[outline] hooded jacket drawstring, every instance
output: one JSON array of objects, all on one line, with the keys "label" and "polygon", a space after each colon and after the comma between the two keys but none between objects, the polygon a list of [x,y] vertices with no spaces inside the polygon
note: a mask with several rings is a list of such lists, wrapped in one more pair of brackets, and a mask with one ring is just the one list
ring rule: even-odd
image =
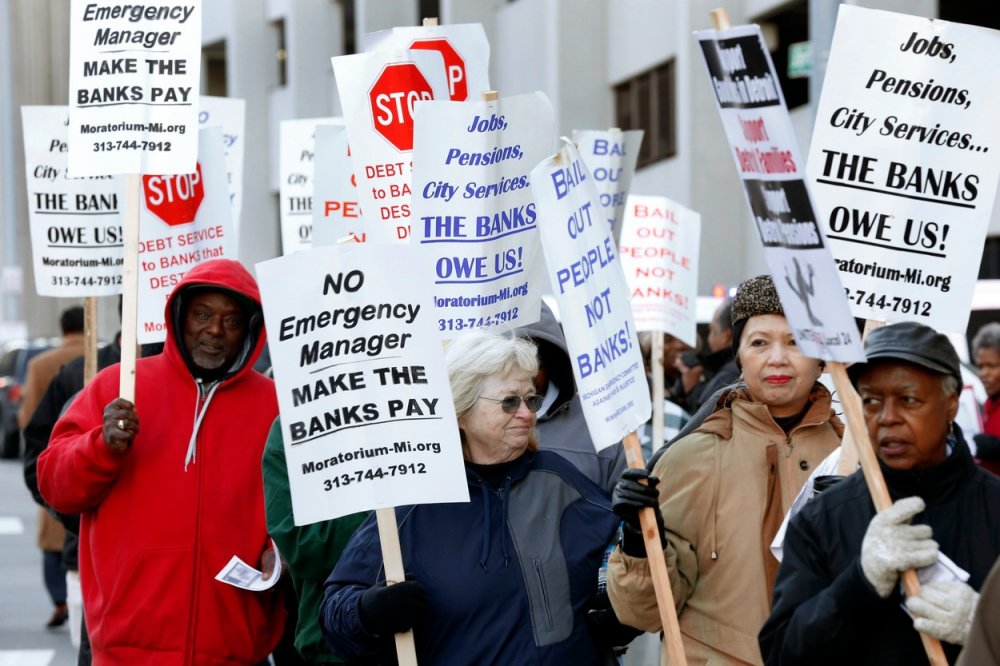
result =
[{"label": "hooded jacket drawstring", "polygon": [[479,483],[483,500],[483,544],[479,563],[484,572],[488,572],[487,562],[490,545],[490,517],[489,488],[481,479]]},{"label": "hooded jacket drawstring", "polygon": [[509,566],[510,559],[511,559],[508,548],[508,532],[507,527],[509,499],[511,480],[510,476],[507,476],[504,482],[503,495],[501,499],[502,510],[501,535],[501,544],[505,567]]},{"label": "hooded jacket drawstring", "polygon": [[202,404],[202,400],[204,386],[201,379],[196,379],[198,390],[196,395],[195,414],[195,419],[185,458],[184,469],[186,473],[189,463],[195,462],[196,456],[196,443],[197,437],[200,427],[212,398],[216,390],[220,384],[219,382],[214,383],[208,391]]}]

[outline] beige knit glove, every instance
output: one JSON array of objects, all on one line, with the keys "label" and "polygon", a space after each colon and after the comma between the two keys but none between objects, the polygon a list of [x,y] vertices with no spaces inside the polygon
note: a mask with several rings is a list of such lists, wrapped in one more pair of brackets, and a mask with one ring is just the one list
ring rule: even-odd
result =
[{"label": "beige knit glove", "polygon": [[955,645],[964,645],[968,638],[979,599],[979,594],[968,585],[960,581],[931,581],[921,587],[919,595],[906,599],[906,606],[914,618],[914,627],[917,631]]},{"label": "beige knit glove", "polygon": [[871,520],[862,543],[860,563],[864,574],[881,598],[887,598],[897,583],[901,572],[930,565],[936,561],[939,546],[932,538],[932,528],[927,525],[911,525],[910,522],[914,516],[924,510],[925,504],[920,497],[908,497],[897,501],[891,506],[878,514]]}]

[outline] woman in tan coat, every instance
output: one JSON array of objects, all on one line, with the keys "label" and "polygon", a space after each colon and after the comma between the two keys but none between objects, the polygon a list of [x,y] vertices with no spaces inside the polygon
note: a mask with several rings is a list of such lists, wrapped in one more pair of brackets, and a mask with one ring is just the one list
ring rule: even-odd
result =
[{"label": "woman in tan coat", "polygon": [[831,395],[818,381],[823,363],[803,356],[797,349],[770,276],[764,275],[742,283],[733,302],[734,349],[742,371],[741,382],[725,393],[714,413],[695,431],[669,448],[655,465],[652,476],[644,470],[627,470],[614,490],[613,507],[625,520],[624,537],[609,559],[608,592],[620,622],[651,632],[662,629],[638,520],[639,508],[658,505],[663,524],[664,551],[688,664],[763,664],[756,637],[770,610],[771,592],[778,565],[768,548],[787,509],[813,468],[838,445],[844,428],[831,410]]}]

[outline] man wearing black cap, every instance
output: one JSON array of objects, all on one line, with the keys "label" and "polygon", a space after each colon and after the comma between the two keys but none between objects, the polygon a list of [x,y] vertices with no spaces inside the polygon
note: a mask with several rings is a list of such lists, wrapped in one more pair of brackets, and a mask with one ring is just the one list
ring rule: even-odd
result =
[{"label": "man wearing black cap", "polygon": [[[919,323],[898,323],[872,332],[864,344],[868,362],[851,365],[848,372],[862,399],[868,431],[894,504],[877,515],[860,471],[812,500],[791,520],[784,542],[784,556],[775,585],[772,613],[760,633],[761,649],[767,664],[917,664],[927,663],[917,630],[941,640],[950,662],[954,662],[969,633],[980,587],[1000,552],[1000,480],[975,465],[960,429],[954,424],[961,381],[959,359],[946,337]],[[941,553],[969,575],[967,583],[950,574],[923,585],[919,596],[903,601],[898,583],[902,571],[936,564]]]}]

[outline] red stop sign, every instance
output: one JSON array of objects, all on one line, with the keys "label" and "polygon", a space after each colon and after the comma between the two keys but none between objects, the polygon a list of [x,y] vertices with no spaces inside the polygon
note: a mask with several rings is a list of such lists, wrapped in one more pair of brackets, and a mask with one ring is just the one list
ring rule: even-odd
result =
[{"label": "red stop sign", "polygon": [[369,91],[374,129],[399,151],[410,151],[413,147],[413,113],[416,102],[433,99],[433,92],[430,85],[414,63],[398,63],[386,65]]},{"label": "red stop sign", "polygon": [[143,185],[147,209],[168,225],[175,226],[193,222],[204,197],[204,191],[201,165],[197,163],[195,173],[171,175],[143,175]]},{"label": "red stop sign", "polygon": [[454,101],[466,101],[468,97],[468,89],[465,64],[464,60],[446,38],[434,38],[430,39],[417,39],[410,45],[409,49],[431,50],[438,51],[443,57],[449,89],[450,99]]}]

